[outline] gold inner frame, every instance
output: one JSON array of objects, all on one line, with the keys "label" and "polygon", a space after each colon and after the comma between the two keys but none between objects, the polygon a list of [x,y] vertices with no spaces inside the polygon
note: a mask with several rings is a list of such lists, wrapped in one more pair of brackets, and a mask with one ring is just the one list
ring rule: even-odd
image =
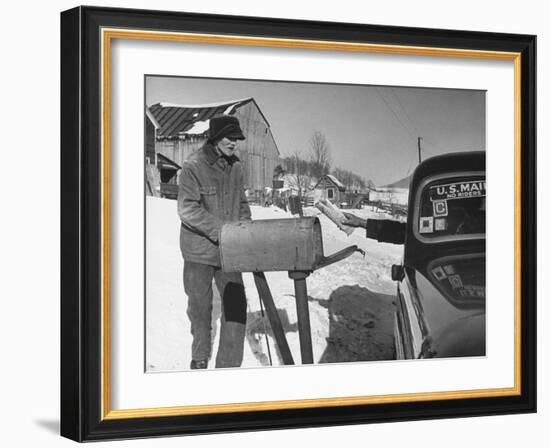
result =
[{"label": "gold inner frame", "polygon": [[[276,410],[406,402],[510,396],[521,394],[521,239],[521,54],[516,52],[506,52],[360,43],[291,39],[266,38],[242,36],[145,31],[130,29],[101,28],[101,167],[101,295],[101,419],[121,419],[151,417],[192,415],[250,411]],[[110,127],[110,51],[112,39],[121,39],[249,46],[392,54],[422,56],[430,56],[513,61],[514,65],[514,232],[514,387],[505,388],[363,396],[237,403],[115,410],[110,408],[111,389],[110,348]]]}]

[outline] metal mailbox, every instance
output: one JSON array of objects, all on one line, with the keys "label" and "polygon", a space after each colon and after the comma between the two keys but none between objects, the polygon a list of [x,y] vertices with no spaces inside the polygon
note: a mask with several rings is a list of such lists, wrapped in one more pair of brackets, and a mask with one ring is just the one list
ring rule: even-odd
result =
[{"label": "metal mailbox", "polygon": [[312,271],[316,269],[324,258],[323,246],[320,221],[315,217],[302,217],[304,218],[259,220],[253,221],[242,221],[225,224],[222,228],[220,236],[220,250],[222,269],[227,272],[256,272],[279,271]]}]

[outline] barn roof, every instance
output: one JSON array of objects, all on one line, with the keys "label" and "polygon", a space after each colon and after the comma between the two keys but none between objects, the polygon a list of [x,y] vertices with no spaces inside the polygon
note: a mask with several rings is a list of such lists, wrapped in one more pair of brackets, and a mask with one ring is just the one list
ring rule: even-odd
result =
[{"label": "barn roof", "polygon": [[157,103],[147,108],[147,114],[155,126],[158,130],[158,135],[169,137],[190,131],[195,134],[200,128],[203,132],[208,129],[207,123],[210,118],[217,115],[233,115],[237,109],[251,102],[255,104],[268,126],[270,125],[252,97],[248,98],[240,99],[229,101],[198,105],[182,105],[163,102]]}]

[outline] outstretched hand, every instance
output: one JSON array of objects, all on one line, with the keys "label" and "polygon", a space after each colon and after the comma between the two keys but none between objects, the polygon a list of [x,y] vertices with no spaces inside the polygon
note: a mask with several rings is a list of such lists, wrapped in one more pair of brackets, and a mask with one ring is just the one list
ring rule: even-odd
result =
[{"label": "outstretched hand", "polygon": [[352,227],[365,227],[365,220],[356,216],[351,213],[345,212],[343,212],[344,215],[346,219],[341,223]]}]

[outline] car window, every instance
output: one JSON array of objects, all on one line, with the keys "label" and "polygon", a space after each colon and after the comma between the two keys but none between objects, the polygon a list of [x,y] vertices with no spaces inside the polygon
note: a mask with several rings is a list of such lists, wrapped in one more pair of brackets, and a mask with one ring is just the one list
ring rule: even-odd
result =
[{"label": "car window", "polygon": [[458,308],[477,308],[484,305],[485,299],[485,286],[486,282],[485,269],[485,257],[481,254],[470,254],[466,255],[454,256],[441,258],[433,261],[428,265],[428,274],[432,283],[447,299],[451,303]]},{"label": "car window", "polygon": [[484,237],[485,233],[486,183],[484,176],[463,176],[459,177],[440,179],[426,184],[420,194],[418,220],[418,234],[421,239],[453,239],[470,238],[474,236]]}]

